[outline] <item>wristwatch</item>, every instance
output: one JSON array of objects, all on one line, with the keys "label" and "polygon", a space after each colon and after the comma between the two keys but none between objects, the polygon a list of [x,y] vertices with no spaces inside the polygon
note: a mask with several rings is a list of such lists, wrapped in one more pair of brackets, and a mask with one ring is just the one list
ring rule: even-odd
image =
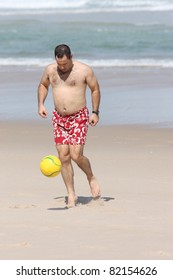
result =
[{"label": "wristwatch", "polygon": [[99,115],[99,110],[95,111],[94,110],[91,112],[97,115]]}]

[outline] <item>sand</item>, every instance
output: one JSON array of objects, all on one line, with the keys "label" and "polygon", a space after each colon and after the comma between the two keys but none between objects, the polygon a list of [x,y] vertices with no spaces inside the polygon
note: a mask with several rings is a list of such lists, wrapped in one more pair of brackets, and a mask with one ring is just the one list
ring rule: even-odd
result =
[{"label": "sand", "polygon": [[173,162],[173,128],[139,125],[122,125],[90,127],[84,154],[89,157],[95,174],[101,186],[102,196],[100,200],[93,202],[85,175],[74,164],[75,174],[75,185],[78,196],[78,204],[75,208],[65,209],[65,202],[66,190],[60,175],[54,178],[48,178],[42,175],[39,169],[39,163],[42,157],[48,154],[56,154],[56,149],[54,145],[51,123],[43,120],[39,122],[33,121],[1,121],[0,131],[1,135],[0,142],[1,149],[0,198],[0,260],[7,260],[42,260],[46,259],[73,260],[80,260],[91,259],[96,260],[123,259],[142,259],[167,260],[173,258],[173,226],[172,222],[173,204],[173,192],[172,188],[173,182],[172,170]]},{"label": "sand", "polygon": [[[173,178],[172,174],[173,158],[173,129],[171,125],[172,121],[172,69],[96,69],[96,73],[100,81],[102,93],[100,124],[95,128],[90,127],[84,154],[90,159],[94,173],[101,186],[102,198],[93,202],[86,178],[82,172],[74,163],[75,177],[75,186],[78,197],[78,203],[75,208],[67,209],[65,204],[66,190],[61,175],[54,178],[48,178],[42,175],[39,169],[40,159],[49,154],[57,155],[54,143],[51,122],[51,114],[52,106],[50,102],[45,103],[49,110],[49,116],[47,120],[40,119],[37,115],[36,89],[43,69],[23,71],[19,68],[5,67],[1,70],[0,81],[0,94],[1,98],[0,111],[0,141],[1,153],[0,194],[0,260],[135,260],[173,260],[173,227],[172,223],[173,203]],[[137,119],[142,122],[148,120],[147,124],[135,125],[130,123]],[[123,124],[128,120],[129,124]],[[152,124],[152,120],[158,121]]]}]

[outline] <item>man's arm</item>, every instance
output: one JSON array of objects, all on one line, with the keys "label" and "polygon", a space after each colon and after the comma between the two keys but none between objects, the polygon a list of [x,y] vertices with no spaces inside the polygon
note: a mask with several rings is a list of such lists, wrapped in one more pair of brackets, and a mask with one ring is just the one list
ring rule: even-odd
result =
[{"label": "man's arm", "polygon": [[99,119],[99,110],[100,100],[101,98],[99,84],[95,75],[91,68],[90,69],[86,78],[87,85],[88,85],[91,91],[92,105],[92,113],[89,121],[92,126],[94,126],[98,123]]},{"label": "man's arm", "polygon": [[48,114],[46,109],[44,105],[44,103],[48,94],[48,89],[50,84],[49,77],[46,69],[45,71],[42,78],[41,78],[38,88],[38,113],[41,117],[46,118]]}]

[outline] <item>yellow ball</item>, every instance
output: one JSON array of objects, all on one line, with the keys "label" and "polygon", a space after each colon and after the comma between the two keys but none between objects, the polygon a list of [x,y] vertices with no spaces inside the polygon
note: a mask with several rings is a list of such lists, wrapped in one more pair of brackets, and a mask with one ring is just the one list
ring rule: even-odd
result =
[{"label": "yellow ball", "polygon": [[40,165],[40,169],[43,174],[44,175],[48,177],[54,177],[58,175],[61,171],[61,167],[62,167],[60,159],[58,157],[51,155],[47,155],[49,156],[46,156],[41,160]]}]

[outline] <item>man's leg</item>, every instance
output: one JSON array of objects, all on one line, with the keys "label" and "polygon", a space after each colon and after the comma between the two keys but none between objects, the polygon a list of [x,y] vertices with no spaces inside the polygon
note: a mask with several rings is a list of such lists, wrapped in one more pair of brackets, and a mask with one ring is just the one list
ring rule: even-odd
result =
[{"label": "man's leg", "polygon": [[57,145],[57,150],[62,164],[62,168],[61,173],[63,179],[67,190],[68,196],[68,207],[72,207],[75,206],[76,202],[76,198],[74,186],[74,176],[73,165],[72,167],[70,152],[69,145]]},{"label": "man's leg", "polygon": [[92,170],[91,165],[88,158],[83,155],[84,145],[69,145],[70,153],[71,158],[72,158],[83,171],[86,175],[90,186],[91,192],[93,197],[96,198],[100,197],[100,188],[98,183],[96,179],[93,174]]}]

